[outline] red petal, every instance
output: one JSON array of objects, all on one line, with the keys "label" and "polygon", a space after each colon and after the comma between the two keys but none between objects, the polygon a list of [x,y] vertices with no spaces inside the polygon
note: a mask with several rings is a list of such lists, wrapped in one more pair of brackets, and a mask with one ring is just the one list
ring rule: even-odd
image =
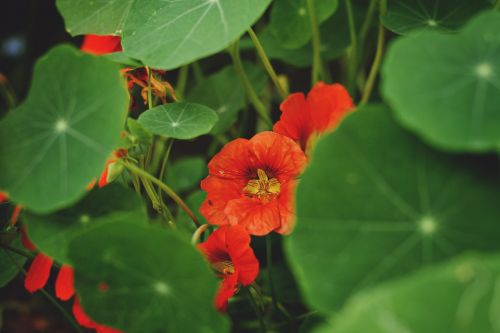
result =
[{"label": "red petal", "polygon": [[242,197],[242,190],[246,184],[246,181],[242,179],[225,179],[209,175],[208,177],[201,181],[201,188],[207,192],[207,196],[200,208],[200,212],[207,220],[210,224],[219,225],[225,225],[229,223],[226,215],[224,211],[228,201]]},{"label": "red petal", "polygon": [[286,136],[299,143],[304,151],[307,143],[307,140],[313,131],[310,111],[308,108],[304,94],[300,93],[296,93],[289,95],[285,101],[281,103],[280,108],[282,112],[279,121],[274,125],[273,130],[275,132]]},{"label": "red petal", "polygon": [[79,325],[80,325],[86,328],[95,328],[99,325],[93,321],[88,316],[84,311],[80,304],[78,297],[75,297],[72,309],[73,313],[74,316]]},{"label": "red petal", "polygon": [[74,288],[74,272],[71,267],[66,265],[62,265],[60,269],[56,280],[55,289],[56,297],[63,301],[69,300],[75,293]]},{"label": "red petal", "polygon": [[281,224],[279,228],[275,230],[277,233],[284,234],[289,234],[293,229],[295,222],[295,191],[297,185],[297,181],[290,181],[282,186],[278,200],[278,205],[280,213],[281,220]]},{"label": "red petal", "polygon": [[8,200],[8,197],[6,193],[4,192],[0,192],[0,203]]},{"label": "red petal", "polygon": [[242,198],[240,199],[231,200],[227,205],[224,211],[228,217],[229,221],[231,225],[240,225],[246,228],[247,232],[252,235],[261,236],[266,235],[281,226],[281,219],[277,199],[267,203],[255,198]]},{"label": "red petal", "polygon": [[108,161],[107,161],[103,172],[101,174],[99,178],[98,185],[99,188],[101,188],[107,185],[108,183],[107,179],[108,177],[108,170],[110,162]]},{"label": "red petal", "polygon": [[32,293],[44,287],[49,279],[50,273],[51,268],[53,263],[53,259],[41,253],[39,253],[32,262],[30,267],[27,272],[25,279],[25,288],[31,293]]},{"label": "red petal", "polygon": [[215,302],[215,306],[219,311],[224,312],[227,310],[228,301],[235,293],[236,288],[238,283],[237,282],[238,276],[235,272],[235,274],[227,275],[224,278],[221,282],[219,289],[216,295]]},{"label": "red petal", "polygon": [[251,146],[248,140],[240,138],[227,143],[221,151],[214,156],[208,165],[210,175],[216,176],[221,178],[238,179],[245,179],[249,168],[250,156],[249,148]]},{"label": "red petal", "polygon": [[242,226],[233,226],[226,229],[226,242],[227,248],[235,269],[238,274],[238,282],[246,286],[252,283],[258,275],[259,271],[259,263],[250,245],[251,237]]},{"label": "red petal", "polygon": [[81,49],[84,53],[85,52],[97,55],[102,55],[115,52],[118,52],[122,50],[121,45],[121,38],[117,36],[108,36],[90,35],[86,35],[82,44]]}]

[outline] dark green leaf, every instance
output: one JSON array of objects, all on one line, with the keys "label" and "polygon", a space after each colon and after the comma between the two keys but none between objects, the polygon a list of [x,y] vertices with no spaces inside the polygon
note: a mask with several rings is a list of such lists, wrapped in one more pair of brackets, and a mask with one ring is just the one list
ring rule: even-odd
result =
[{"label": "dark green leaf", "polygon": [[136,120],[132,118],[128,118],[127,121],[127,127],[130,133],[131,134],[127,137],[132,143],[137,144],[144,144],[148,145],[152,143],[153,137],[153,135],[148,131]]},{"label": "dark green leaf", "polygon": [[[157,228],[117,222],[104,224],[79,235],[70,243],[69,256],[75,267],[75,285],[84,308],[95,321],[125,330],[129,333],[158,332],[222,333],[227,331],[227,324],[223,317],[215,310],[213,304],[217,283],[215,276],[202,257],[193,246],[170,231]],[[108,286],[104,290],[99,286]]]},{"label": "dark green leaf", "polygon": [[10,112],[0,123],[0,188],[8,193],[11,200],[37,212],[50,212],[73,203],[85,193],[86,187],[102,170],[109,155],[119,144],[128,105],[128,94],[117,65],[107,60],[82,53],[69,46],[57,46],[39,60],[34,69],[34,77],[28,97],[22,105]]},{"label": "dark green leaf", "polygon": [[[18,275],[20,271],[20,267],[23,267],[24,263],[26,262],[27,258],[4,248],[0,246],[0,288],[5,286],[9,282]],[[16,248],[23,250],[20,239],[18,234],[15,239],[7,245]]]},{"label": "dark green leaf", "polygon": [[396,40],[391,46],[383,66],[382,92],[394,108],[397,116],[404,125],[413,130],[430,142],[441,148],[464,151],[491,151],[500,148],[500,113],[497,108],[500,103],[500,37],[500,12],[487,12],[472,19],[458,35],[447,35],[436,32],[429,31]]},{"label": "dark green leaf", "polygon": [[201,135],[209,133],[218,119],[216,112],[209,108],[200,104],[182,102],[180,103],[172,103],[155,107],[141,114],[138,120],[140,124],[144,126],[151,133],[167,137],[184,140],[188,139],[192,139]]},{"label": "dark green leaf", "polygon": [[388,109],[381,106],[361,109],[352,113],[335,132],[321,139],[312,155],[310,164],[301,179],[297,192],[297,227],[287,242],[288,256],[309,304],[326,313],[336,310],[352,293],[377,283],[408,274],[424,266],[445,260],[466,250],[490,251],[499,249],[500,225],[499,184],[488,172],[457,157],[441,154],[426,147],[415,137],[397,126]]},{"label": "dark green leaf", "polygon": [[193,156],[180,159],[174,162],[167,168],[166,175],[166,182],[175,192],[181,192],[192,189],[199,186],[201,179],[207,176],[208,172],[207,167],[207,163],[202,156]]}]

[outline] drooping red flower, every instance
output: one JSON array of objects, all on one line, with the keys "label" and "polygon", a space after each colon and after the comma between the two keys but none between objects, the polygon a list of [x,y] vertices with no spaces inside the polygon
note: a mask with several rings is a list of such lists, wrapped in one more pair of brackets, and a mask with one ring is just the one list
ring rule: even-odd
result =
[{"label": "drooping red flower", "polygon": [[43,288],[46,285],[49,278],[53,262],[52,258],[43,254],[44,253],[39,253],[32,262],[27,272],[24,283],[25,289],[32,293]]},{"label": "drooping red flower", "polygon": [[98,183],[98,187],[101,188],[107,185],[115,179],[122,171],[124,167],[120,164],[116,163],[119,159],[125,157],[128,153],[126,149],[119,149],[112,153],[112,155],[106,162],[104,170],[100,175]]},{"label": "drooping red flower", "polygon": [[306,98],[303,93],[294,93],[288,96],[286,100],[279,106],[282,113],[280,119],[273,127],[273,131],[289,137],[300,144],[304,151],[309,151],[312,139],[316,135],[333,130],[340,122],[345,115],[354,108],[353,101],[346,89],[341,84],[326,84],[320,81],[311,89]]},{"label": "drooping red flower", "polygon": [[115,52],[119,52],[122,51],[121,42],[121,38],[118,36],[106,36],[95,35],[89,34],[84,37],[83,43],[80,49],[85,52],[97,55],[103,55]]},{"label": "drooping red flower", "polygon": [[265,235],[273,231],[280,233],[287,233],[292,230],[294,219],[294,211],[293,192],[297,182],[297,178],[302,171],[306,163],[306,157],[302,150],[294,141],[287,137],[273,132],[261,132],[249,140],[243,139],[237,139],[225,145],[221,151],[213,157],[208,166],[210,175],[201,182],[201,188],[207,192],[207,196],[200,209],[201,214],[206,218],[209,223],[217,225],[242,225],[251,235]]},{"label": "drooping red flower", "polygon": [[112,328],[108,326],[102,325],[95,322],[87,315],[81,306],[78,297],[75,297],[72,309],[73,315],[80,326],[91,329],[95,329],[97,333],[122,333],[122,331],[117,329]]},{"label": "drooping red flower", "polygon": [[75,293],[74,286],[74,272],[71,266],[63,264],[61,267],[55,283],[55,291],[56,297],[61,300],[66,301],[70,299]]},{"label": "drooping red flower", "polygon": [[215,301],[215,305],[218,310],[223,311],[227,310],[228,299],[232,297],[236,292],[240,284],[246,286],[252,283],[258,275],[259,269],[259,263],[250,245],[251,237],[242,226],[226,226],[220,227],[211,234],[205,242],[198,244],[198,248],[204,255],[214,269],[222,279]]}]

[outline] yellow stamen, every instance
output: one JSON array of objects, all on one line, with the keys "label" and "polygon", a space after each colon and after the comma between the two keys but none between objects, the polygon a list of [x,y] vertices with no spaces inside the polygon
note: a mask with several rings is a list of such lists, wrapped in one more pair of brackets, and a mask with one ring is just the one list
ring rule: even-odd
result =
[{"label": "yellow stamen", "polygon": [[218,262],[212,264],[212,266],[216,271],[221,273],[224,274],[232,274],[235,272],[233,264],[231,261],[227,261],[226,260]]},{"label": "yellow stamen", "polygon": [[243,190],[245,194],[259,198],[263,197],[267,198],[276,196],[280,191],[280,185],[279,181],[275,178],[269,178],[265,171],[261,169],[257,169],[257,175],[258,179],[249,180],[247,184]]}]

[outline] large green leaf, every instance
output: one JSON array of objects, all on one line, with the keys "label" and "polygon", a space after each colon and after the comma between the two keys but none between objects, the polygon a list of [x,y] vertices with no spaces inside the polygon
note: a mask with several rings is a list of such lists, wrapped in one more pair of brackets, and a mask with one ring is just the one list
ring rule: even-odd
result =
[{"label": "large green leaf", "polygon": [[[273,5],[270,21],[270,28],[278,43],[283,47],[289,49],[295,49],[303,46],[311,39],[312,35],[310,16],[307,4],[307,0],[276,0]],[[338,0],[314,0],[315,11],[318,23],[320,24],[333,14],[337,8]]]},{"label": "large green leaf", "polygon": [[67,253],[69,243],[74,236],[90,227],[94,227],[98,223],[113,221],[130,221],[138,223],[144,223],[147,219],[146,209],[141,198],[129,189],[117,184],[112,184],[100,189],[94,189],[85,197],[73,207],[48,215],[39,215],[28,213],[23,215],[23,220],[27,227],[28,234],[30,239],[37,247],[42,252],[59,261],[64,263],[68,262]]},{"label": "large green leaf", "polygon": [[449,31],[456,31],[470,18],[480,11],[492,6],[488,0],[442,0],[438,1],[434,0],[389,0],[388,3],[387,13],[381,17],[382,23],[389,29],[399,34],[406,34],[411,31],[419,29]]},{"label": "large green leaf", "polygon": [[[211,131],[212,134],[221,134],[230,128],[237,120],[238,112],[245,107],[246,101],[245,92],[232,65],[228,65],[216,73],[206,78],[193,88],[186,99],[189,101],[199,103],[211,107],[217,112],[219,119]],[[261,66],[257,66],[251,63],[243,62],[244,68],[254,89],[259,93],[262,91],[267,81],[267,76]]]},{"label": "large green leaf", "polygon": [[386,98],[393,106],[399,120],[405,125],[424,137],[428,141],[442,148],[465,151],[491,151],[500,148],[500,113],[498,107],[500,103],[500,39],[496,37],[500,34],[500,12],[487,12],[472,19],[458,35],[448,35],[437,32],[427,31],[396,40],[389,49],[383,67],[382,91]]},{"label": "large green leaf", "polygon": [[122,45],[126,54],[142,61],[153,68],[171,69],[217,52],[223,49],[245,32],[263,13],[269,4],[271,0],[194,0],[188,1],[168,0],[164,1],[150,0],[141,0],[133,3],[123,31]]},{"label": "large green leaf", "polygon": [[182,140],[191,139],[210,132],[218,119],[216,112],[204,105],[192,103],[181,102],[179,103],[173,103],[157,106],[141,114],[138,120],[141,125],[152,133],[163,136]]},{"label": "large green leaf", "polygon": [[222,333],[227,331],[226,320],[214,309],[213,302],[217,284],[215,276],[202,257],[191,244],[170,231],[157,228],[124,223],[107,223],[92,229],[80,235],[70,243],[69,256],[75,267],[75,286],[85,309],[96,321],[122,329],[129,333],[162,332]]},{"label": "large green leaf", "polygon": [[[27,259],[27,258],[7,249],[0,247],[0,288],[5,286],[9,282],[19,274],[20,270],[23,266]],[[19,235],[17,235],[13,241],[9,242],[8,246],[19,249],[22,249],[22,247]]]},{"label": "large green leaf", "polygon": [[174,161],[171,165],[168,166],[166,173],[165,181],[174,191],[179,192],[187,191],[199,186],[201,179],[207,176],[208,172],[207,167],[207,162],[203,156],[191,156]]},{"label": "large green leaf", "polygon": [[125,20],[130,13],[131,6],[137,0],[80,0],[76,1],[72,0],[57,0],[56,4],[65,21],[66,30],[73,36],[89,33],[103,35],[117,35],[121,34]]},{"label": "large green leaf", "polygon": [[[199,220],[202,225],[208,223],[204,217],[200,214],[199,210],[202,204],[206,198],[206,192],[201,190],[197,190],[189,195],[185,200],[187,205],[193,212]],[[176,222],[181,225],[188,226],[189,230],[193,225],[193,221],[185,211],[181,209],[178,209],[176,217]],[[194,231],[192,229],[191,233]]]},{"label": "large green leaf", "polygon": [[128,106],[128,94],[117,65],[107,60],[82,53],[71,47],[66,45],[54,48],[38,61],[35,67],[33,81],[27,98],[22,105],[9,113],[0,123],[0,188],[8,193],[12,200],[36,212],[49,212],[73,203],[85,193],[86,187],[102,170],[109,155],[118,145]]},{"label": "large green leaf", "polygon": [[460,258],[449,263],[428,269],[393,283],[389,283],[376,289],[359,294],[350,301],[344,310],[333,318],[330,325],[326,325],[315,333],[357,333],[361,332],[380,333],[396,332],[401,333],[441,333],[445,332],[466,333],[490,333],[499,332],[500,326],[499,310],[500,304],[500,256],[473,256],[469,255]]},{"label": "large green leaf", "polygon": [[297,192],[297,227],[287,242],[288,255],[308,302],[314,307],[326,313],[335,310],[354,292],[377,283],[408,274],[423,266],[445,260],[466,250],[489,251],[499,249],[500,225],[499,184],[495,177],[497,168],[491,164],[491,170],[481,168],[460,157],[441,154],[428,148],[414,136],[397,126],[387,108],[380,106],[360,109],[352,113],[335,132],[321,139],[312,155],[310,164],[301,179]]}]

